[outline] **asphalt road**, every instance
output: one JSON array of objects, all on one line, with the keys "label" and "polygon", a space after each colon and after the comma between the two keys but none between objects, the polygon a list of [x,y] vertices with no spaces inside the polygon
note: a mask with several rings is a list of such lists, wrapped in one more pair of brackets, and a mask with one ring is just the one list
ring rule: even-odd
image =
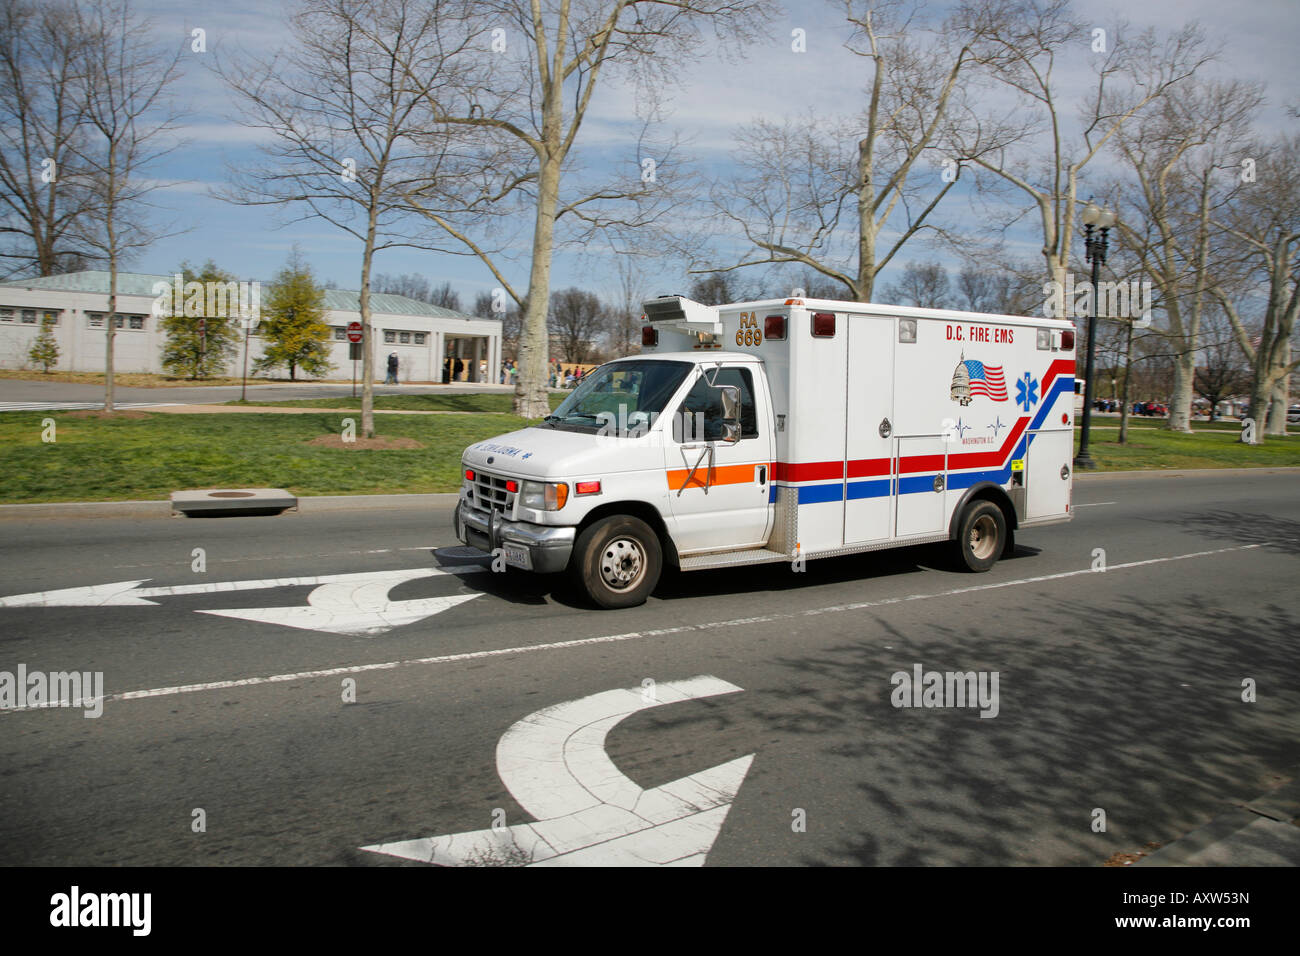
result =
[{"label": "asphalt road", "polygon": [[[571,851],[561,862],[596,862],[622,850],[647,859],[727,865],[1098,865],[1114,853],[1168,841],[1269,788],[1300,762],[1299,515],[1296,471],[1242,475],[1106,477],[1076,483],[1073,523],[1020,533],[1017,554],[982,576],[960,573],[932,546],[810,563],[802,574],[783,565],[682,575],[664,582],[647,606],[617,613],[591,610],[559,581],[485,569],[417,576],[439,564],[432,550],[455,544],[444,511],[338,512],[264,518],[0,520],[0,671],[102,671],[107,699],[97,720],[73,706],[0,713],[0,864],[421,864],[363,848],[501,827],[520,857],[479,852],[475,837],[405,847],[440,861],[511,862]],[[893,707],[893,674],[930,670],[998,674],[995,717],[975,707]],[[130,588],[13,603],[12,596],[138,580],[141,588],[184,588],[134,605],[84,606]],[[615,842],[619,787],[637,810],[671,797],[688,809]],[[369,636],[311,628],[386,625],[385,613],[398,625]],[[274,579],[297,582],[235,590],[192,586]],[[521,825],[573,811],[576,815],[532,830]],[[194,572],[194,548],[203,548],[207,569]],[[1254,682],[1256,701],[1243,702],[1243,681]],[[367,582],[319,579],[366,572]]]}]

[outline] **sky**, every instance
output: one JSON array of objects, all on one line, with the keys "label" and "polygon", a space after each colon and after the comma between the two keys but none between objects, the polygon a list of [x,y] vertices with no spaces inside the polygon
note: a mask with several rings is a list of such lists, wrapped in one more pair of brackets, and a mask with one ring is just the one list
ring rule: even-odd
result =
[{"label": "sky", "polygon": [[[184,259],[197,264],[209,259],[242,279],[270,279],[296,245],[319,279],[350,290],[359,287],[360,242],[321,219],[282,224],[293,214],[225,203],[212,194],[226,182],[228,167],[258,162],[259,132],[238,125],[231,96],[211,69],[212,55],[242,52],[266,56],[290,42],[281,1],[137,0],[136,9],[151,20],[161,43],[175,36],[185,43],[197,27],[206,31],[207,54],[188,52],[173,95],[188,114],[182,125],[183,145],[151,171],[161,187],[151,196],[157,220],[182,231],[154,245],[127,265],[131,271],[170,274]],[[735,50],[704,48],[682,64],[676,89],[664,90],[667,110],[657,138],[680,137],[703,176],[724,177],[734,170],[736,130],[751,120],[850,114],[861,108],[868,71],[863,60],[844,48],[848,36],[841,3],[789,0],[767,25],[767,36]],[[1300,103],[1300,72],[1295,51],[1300,15],[1300,0],[1143,0],[1139,3],[1077,2],[1082,17],[1109,28],[1121,14],[1136,31],[1148,26],[1171,30],[1196,19],[1224,52],[1211,71],[1218,76],[1262,81],[1267,87],[1266,121],[1279,129],[1296,124],[1282,112],[1287,103]],[[610,76],[599,86],[577,146],[595,175],[636,160],[635,90],[620,78]],[[375,273],[420,273],[436,285],[449,281],[467,307],[477,294],[499,285],[476,258],[410,249],[389,249],[376,256]],[[577,285],[613,299],[618,285],[612,257],[601,243],[556,252],[551,288]],[[686,290],[683,264],[665,255],[638,260],[645,295]],[[976,230],[989,211],[955,190],[943,207],[946,220],[960,230]],[[1027,217],[1006,236],[1005,255],[1024,259],[1036,256],[1041,245],[1033,217]],[[1060,69],[1063,99],[1071,105],[1090,88],[1084,61]],[[521,291],[528,284],[528,224],[524,222],[516,257],[502,264],[510,281]],[[882,282],[897,276],[908,261],[956,262],[950,253],[918,244],[892,263]],[[1112,161],[1105,156],[1088,173],[1100,183]],[[794,30],[804,30],[807,51],[793,52],[791,38]],[[691,208],[696,219],[708,215],[703,198]],[[937,2],[930,10],[940,18],[946,5]],[[718,237],[724,257],[730,240]]]}]

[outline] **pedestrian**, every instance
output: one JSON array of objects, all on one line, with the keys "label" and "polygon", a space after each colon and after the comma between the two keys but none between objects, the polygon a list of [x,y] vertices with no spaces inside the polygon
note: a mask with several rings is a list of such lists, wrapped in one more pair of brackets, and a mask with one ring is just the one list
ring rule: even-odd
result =
[{"label": "pedestrian", "polygon": [[388,357],[387,362],[387,376],[384,384],[398,384],[397,378],[399,362],[398,356],[396,352],[392,352]]}]

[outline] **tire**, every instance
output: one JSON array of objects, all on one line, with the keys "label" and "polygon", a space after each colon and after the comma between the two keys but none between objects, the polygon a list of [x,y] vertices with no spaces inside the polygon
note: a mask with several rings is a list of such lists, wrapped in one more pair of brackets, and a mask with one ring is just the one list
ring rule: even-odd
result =
[{"label": "tire", "polygon": [[595,522],[577,537],[569,571],[575,582],[599,607],[611,609],[637,606],[644,603],[659,581],[662,570],[662,550],[658,537],[652,528],[643,521],[632,516],[614,515]]},{"label": "tire", "polygon": [[967,507],[960,524],[955,544],[961,564],[971,572],[983,572],[989,570],[1003,553],[1007,540],[1007,530],[1005,518],[1000,508],[991,501],[976,501]]}]

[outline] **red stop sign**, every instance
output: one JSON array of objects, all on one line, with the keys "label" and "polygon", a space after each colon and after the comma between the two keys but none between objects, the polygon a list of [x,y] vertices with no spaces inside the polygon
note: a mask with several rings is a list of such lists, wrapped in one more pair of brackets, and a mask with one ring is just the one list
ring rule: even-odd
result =
[{"label": "red stop sign", "polygon": [[349,343],[360,343],[362,340],[362,324],[356,320],[348,324],[347,329],[347,335]]}]

